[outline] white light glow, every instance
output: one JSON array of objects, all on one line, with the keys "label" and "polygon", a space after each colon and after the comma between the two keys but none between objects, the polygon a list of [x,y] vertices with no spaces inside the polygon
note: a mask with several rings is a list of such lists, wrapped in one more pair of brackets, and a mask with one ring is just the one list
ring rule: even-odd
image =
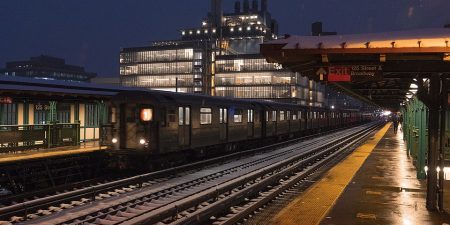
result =
[{"label": "white light glow", "polygon": [[117,138],[113,138],[112,141],[113,144],[115,144],[119,141],[118,140]]},{"label": "white light glow", "polygon": [[390,111],[383,111],[383,115],[386,116],[388,116],[392,114],[392,112]]},{"label": "white light glow", "polygon": [[144,145],[146,142],[146,140],[144,139],[140,139],[139,143],[142,145]]},{"label": "white light glow", "polygon": [[335,106],[333,105],[332,104],[331,109],[335,109]]}]

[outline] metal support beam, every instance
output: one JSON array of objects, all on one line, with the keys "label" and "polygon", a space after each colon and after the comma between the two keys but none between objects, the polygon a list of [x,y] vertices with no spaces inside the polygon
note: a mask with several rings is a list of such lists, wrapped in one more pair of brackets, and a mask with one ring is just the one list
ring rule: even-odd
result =
[{"label": "metal support beam", "polygon": [[444,179],[445,155],[446,133],[446,120],[447,116],[448,94],[448,84],[447,77],[445,74],[441,76],[441,109],[440,132],[439,155],[439,165],[440,169],[439,174],[438,191],[439,189],[438,200],[438,207],[440,211],[444,211]]},{"label": "metal support beam", "polygon": [[427,209],[433,211],[437,209],[437,195],[438,191],[437,178],[437,171],[439,152],[439,119],[440,115],[439,113],[441,101],[436,101],[436,99],[441,99],[440,96],[441,85],[440,74],[435,73],[430,76],[429,86],[428,93],[420,80],[419,85],[418,96],[421,101],[423,101],[429,110],[428,125],[428,148],[427,163],[428,167],[427,180],[427,196],[426,205]]}]

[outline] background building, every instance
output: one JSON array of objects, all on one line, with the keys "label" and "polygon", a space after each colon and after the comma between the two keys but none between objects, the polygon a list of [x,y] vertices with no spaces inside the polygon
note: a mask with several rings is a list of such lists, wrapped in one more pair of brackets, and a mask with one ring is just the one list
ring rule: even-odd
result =
[{"label": "background building", "polygon": [[120,56],[120,69],[121,81],[124,86],[135,86],[161,90],[196,93],[227,97],[272,100],[315,106],[325,106],[325,86],[310,80],[298,74],[285,69],[280,65],[269,63],[259,52],[261,43],[268,40],[276,39],[278,35],[278,23],[269,13],[267,0],[252,0],[236,1],[233,13],[223,13],[221,0],[212,0],[210,11],[199,27],[180,29],[181,40],[157,42],[147,47],[122,48]]},{"label": "background building", "polygon": [[79,66],[69,65],[65,64],[65,60],[64,59],[48,56],[40,55],[42,56],[32,57],[28,61],[24,61],[6,62],[6,69],[0,69],[0,75],[23,77],[36,78],[34,79],[57,80],[61,80],[77,82],[89,82],[91,78],[96,77],[95,73],[86,72],[84,68]]}]

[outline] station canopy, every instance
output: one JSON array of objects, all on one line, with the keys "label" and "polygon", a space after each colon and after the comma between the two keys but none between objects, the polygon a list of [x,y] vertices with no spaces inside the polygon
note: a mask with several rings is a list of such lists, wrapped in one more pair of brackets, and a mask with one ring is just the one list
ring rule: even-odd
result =
[{"label": "station canopy", "polygon": [[266,57],[268,62],[280,64],[311,79],[329,84],[352,95],[377,106],[393,110],[397,110],[407,99],[412,97],[417,92],[417,79],[424,80],[431,75],[437,73],[441,75],[450,74],[450,28],[432,28],[426,29],[379,33],[357,34],[325,36],[295,36],[287,35],[283,38],[261,44],[261,53]]}]

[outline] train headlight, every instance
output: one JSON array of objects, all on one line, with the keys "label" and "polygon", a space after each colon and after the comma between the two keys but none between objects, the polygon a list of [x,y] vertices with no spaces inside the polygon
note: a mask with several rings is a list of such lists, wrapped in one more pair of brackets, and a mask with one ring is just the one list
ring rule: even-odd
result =
[{"label": "train headlight", "polygon": [[142,146],[143,145],[146,143],[146,140],[142,138],[142,139],[139,140],[139,142]]},{"label": "train headlight", "polygon": [[116,144],[118,141],[118,139],[116,138],[114,138],[111,140],[113,144]]}]

